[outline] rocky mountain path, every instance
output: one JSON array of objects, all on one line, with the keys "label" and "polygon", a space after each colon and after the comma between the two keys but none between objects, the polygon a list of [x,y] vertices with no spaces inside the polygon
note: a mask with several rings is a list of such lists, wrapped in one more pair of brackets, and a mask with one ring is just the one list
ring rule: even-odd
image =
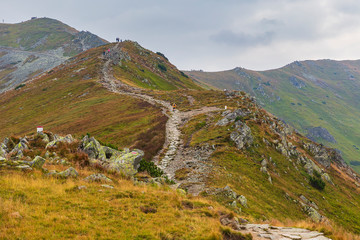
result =
[{"label": "rocky mountain path", "polygon": [[[219,110],[221,110],[215,107],[205,107],[186,112],[182,112],[177,109],[173,110],[171,103],[166,101],[160,100],[148,95],[144,94],[141,89],[126,84],[114,78],[114,77],[111,73],[110,65],[112,64],[112,59],[105,56],[104,60],[106,60],[101,71],[102,75],[101,83],[110,91],[115,93],[128,95],[145,101],[161,108],[163,113],[169,118],[166,124],[166,134],[165,143],[161,151],[154,157],[153,161],[167,174],[170,179],[174,179],[175,172],[178,168],[178,164],[172,163],[176,155],[181,157],[182,153],[177,151],[183,148],[179,145],[183,145],[180,138],[181,134],[180,127],[183,122],[196,115]],[[119,43],[109,51],[120,51]],[[189,95],[189,100],[192,104],[195,100]],[[160,160],[161,154],[164,157]],[[173,167],[169,167],[170,164]]]},{"label": "rocky mountain path", "polygon": [[247,224],[245,225],[241,225],[243,230],[240,232],[247,233],[251,233],[253,237],[253,240],[291,240],[331,240],[323,235],[323,233],[318,232],[305,229],[297,228],[281,227],[277,227],[271,226],[267,224]]}]

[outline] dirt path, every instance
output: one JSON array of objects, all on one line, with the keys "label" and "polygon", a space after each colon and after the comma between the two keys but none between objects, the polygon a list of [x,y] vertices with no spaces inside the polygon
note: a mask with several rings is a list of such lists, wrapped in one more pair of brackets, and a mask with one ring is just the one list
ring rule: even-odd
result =
[{"label": "dirt path", "polygon": [[[176,166],[172,163],[177,155],[182,155],[182,152],[178,150],[183,148],[182,143],[180,138],[181,132],[179,128],[183,119],[188,119],[193,116],[203,113],[220,110],[214,107],[205,107],[191,111],[186,112],[182,112],[178,110],[173,110],[171,105],[168,101],[159,100],[147,95],[141,93],[141,89],[130,86],[114,78],[109,67],[113,60],[105,58],[106,62],[104,64],[102,70],[102,76],[101,83],[110,91],[115,93],[128,95],[145,101],[162,109],[162,111],[168,118],[166,125],[166,134],[165,143],[161,151],[154,157],[153,161],[172,179],[174,178],[175,172],[178,168],[174,167],[169,168],[169,165]],[[118,44],[112,48],[110,52],[120,50]],[[160,155],[164,156],[160,161]]]}]

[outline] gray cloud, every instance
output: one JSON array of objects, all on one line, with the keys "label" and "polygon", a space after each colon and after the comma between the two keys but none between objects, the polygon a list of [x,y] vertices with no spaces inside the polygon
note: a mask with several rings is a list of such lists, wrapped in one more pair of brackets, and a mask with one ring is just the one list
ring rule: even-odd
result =
[{"label": "gray cloud", "polygon": [[275,34],[274,32],[267,32],[255,35],[250,35],[242,32],[238,33],[235,33],[230,30],[224,30],[214,35],[210,36],[210,39],[216,42],[225,44],[244,48],[249,47],[260,45],[269,45],[273,39],[273,38]]},{"label": "gray cloud", "polygon": [[108,40],[113,40],[118,36],[124,39],[131,39],[154,51],[159,51],[165,53],[173,63],[182,69],[194,69],[215,70],[230,69],[236,66],[241,66],[253,69],[265,69],[279,67],[295,60],[328,58],[333,59],[355,59],[360,57],[358,43],[360,39],[360,31],[358,27],[360,20],[360,0],[227,0],[222,1],[214,0],[159,0],[155,1],[143,0],[104,0],[100,2],[92,0],[64,0],[60,1],[38,0],[27,1],[23,0],[1,0],[0,18],[12,23],[26,20],[33,16],[45,16],[57,19],[80,30],[88,30]]}]

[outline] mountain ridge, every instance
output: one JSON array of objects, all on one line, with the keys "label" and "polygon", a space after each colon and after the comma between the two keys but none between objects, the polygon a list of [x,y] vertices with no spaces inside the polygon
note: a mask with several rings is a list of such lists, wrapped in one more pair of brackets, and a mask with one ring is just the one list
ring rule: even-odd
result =
[{"label": "mountain ridge", "polygon": [[[359,72],[360,64],[360,60],[346,60],[342,61],[328,60],[309,61],[296,61],[281,68],[265,71],[254,71],[241,68],[235,68],[231,70],[220,72],[213,72],[209,73],[197,71],[185,72],[190,76],[198,80],[214,86],[220,89],[228,89],[243,90],[256,97],[259,104],[285,121],[293,126],[298,130],[305,135],[308,134],[308,129],[316,127],[323,127],[330,133],[337,143],[323,139],[317,139],[319,142],[339,149],[348,163],[354,163],[360,159],[360,152],[357,151],[358,136],[356,119],[360,117],[359,95],[357,93],[360,88],[360,77]],[[356,164],[352,166],[359,171]]]},{"label": "mountain ridge", "polygon": [[108,42],[89,32],[79,31],[57,20],[48,18],[38,18],[15,24],[0,24],[0,92],[6,91],[19,85],[26,80],[47,71],[60,64],[70,57],[90,48],[107,43]]}]

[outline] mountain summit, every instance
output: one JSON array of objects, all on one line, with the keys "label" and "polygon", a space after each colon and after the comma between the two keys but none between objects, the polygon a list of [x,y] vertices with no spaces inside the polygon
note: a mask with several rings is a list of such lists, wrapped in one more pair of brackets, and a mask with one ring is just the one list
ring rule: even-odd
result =
[{"label": "mountain summit", "polygon": [[19,85],[28,78],[34,77],[60,64],[69,58],[81,52],[108,42],[89,32],[79,31],[57,20],[48,18],[38,18],[16,24],[0,24],[0,92],[13,88]]}]

